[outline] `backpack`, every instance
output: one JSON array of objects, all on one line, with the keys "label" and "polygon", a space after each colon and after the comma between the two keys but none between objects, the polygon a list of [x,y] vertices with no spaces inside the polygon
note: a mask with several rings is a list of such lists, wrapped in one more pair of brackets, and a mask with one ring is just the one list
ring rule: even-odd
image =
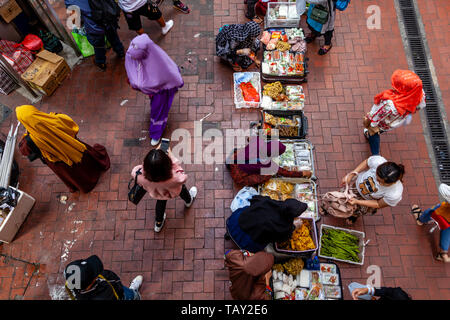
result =
[{"label": "backpack", "polygon": [[358,207],[357,205],[352,205],[347,202],[348,199],[356,198],[356,195],[349,189],[349,185],[346,183],[345,189],[340,191],[336,191],[328,192],[321,197],[322,203],[321,208],[324,212],[336,217],[341,218],[348,218],[353,216]]},{"label": "backpack", "polygon": [[351,0],[337,0],[336,2],[335,0],[335,5],[336,9],[340,10],[341,11],[345,11],[348,6]]},{"label": "backpack", "polygon": [[91,14],[92,20],[101,25],[107,25],[118,26],[118,22],[120,15],[121,10],[115,0],[88,0],[91,10]]}]

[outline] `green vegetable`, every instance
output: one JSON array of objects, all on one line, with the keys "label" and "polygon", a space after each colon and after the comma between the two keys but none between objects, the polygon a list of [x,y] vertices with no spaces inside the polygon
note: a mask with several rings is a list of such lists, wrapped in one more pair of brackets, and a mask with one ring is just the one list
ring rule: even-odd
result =
[{"label": "green vegetable", "polygon": [[358,256],[360,252],[359,247],[359,238],[353,235],[341,230],[331,229],[323,229],[322,233],[320,254],[325,256],[332,257],[343,260],[348,260],[354,262],[361,262]]}]

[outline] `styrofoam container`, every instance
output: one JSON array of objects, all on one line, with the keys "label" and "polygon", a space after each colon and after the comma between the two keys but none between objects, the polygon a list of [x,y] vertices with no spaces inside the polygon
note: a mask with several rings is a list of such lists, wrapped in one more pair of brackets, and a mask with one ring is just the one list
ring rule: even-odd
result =
[{"label": "styrofoam container", "polygon": [[[329,259],[352,264],[363,265],[364,263],[365,247],[367,243],[365,243],[365,233],[360,231],[342,228],[324,224],[322,224],[320,230],[320,236],[319,243],[318,256],[322,258]],[[334,229],[344,231],[348,233],[358,237],[359,239],[359,246],[360,252],[358,256],[361,262],[355,262],[348,260],[344,260],[336,258],[323,255],[321,255],[321,241],[322,237],[323,229]]]},{"label": "styrofoam container", "polygon": [[[234,98],[234,101],[236,108],[240,109],[241,108],[259,108],[261,104],[262,99],[261,80],[260,73],[258,72],[234,72],[233,75]],[[252,85],[254,85],[258,93],[260,98],[260,102],[247,102],[242,99],[242,101],[238,101],[238,97],[242,97],[242,92],[239,86],[240,83],[237,83],[237,77],[242,75],[243,74],[248,74],[252,76],[253,79],[256,75],[257,79],[254,84],[252,81]]]}]

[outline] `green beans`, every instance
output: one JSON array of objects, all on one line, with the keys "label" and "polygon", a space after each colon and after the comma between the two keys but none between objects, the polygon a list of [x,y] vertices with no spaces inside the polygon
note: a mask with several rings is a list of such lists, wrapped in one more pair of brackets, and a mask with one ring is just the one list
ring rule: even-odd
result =
[{"label": "green beans", "polygon": [[348,260],[354,262],[361,262],[358,256],[360,252],[359,247],[359,238],[347,232],[341,230],[333,229],[325,229],[325,227],[322,231],[321,245],[320,254],[324,256],[332,257],[343,260]]}]

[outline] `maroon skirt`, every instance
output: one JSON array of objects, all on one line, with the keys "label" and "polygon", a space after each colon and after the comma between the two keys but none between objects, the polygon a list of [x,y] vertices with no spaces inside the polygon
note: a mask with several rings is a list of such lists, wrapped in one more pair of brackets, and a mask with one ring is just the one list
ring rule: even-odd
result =
[{"label": "maroon skirt", "polygon": [[[51,162],[42,157],[41,158],[48,167],[64,182],[71,192],[81,191],[81,192],[86,193],[90,192],[96,185],[101,175],[110,168],[110,159],[104,146],[96,144],[93,147],[81,141],[87,148],[83,154],[81,161],[77,164],[73,163],[72,167],[61,161],[55,162]],[[24,139],[22,139],[19,144],[19,149],[22,154],[26,156],[32,153],[33,146],[29,146],[28,142]]]}]

